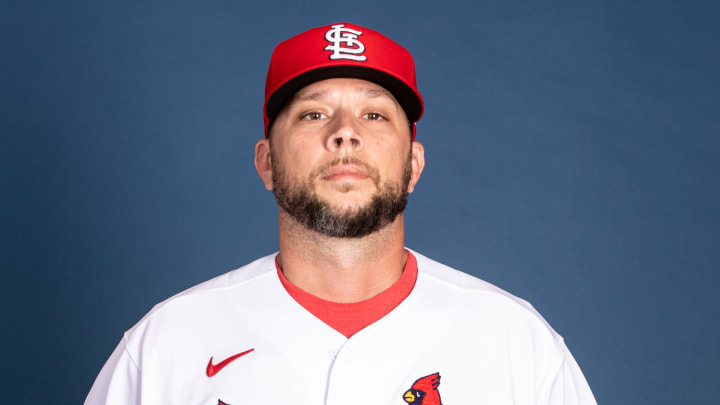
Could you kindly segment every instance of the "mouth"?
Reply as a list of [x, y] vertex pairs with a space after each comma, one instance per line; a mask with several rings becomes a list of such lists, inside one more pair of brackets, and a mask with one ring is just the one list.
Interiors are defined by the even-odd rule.
[[322, 174], [322, 180], [343, 182], [350, 181], [360, 181], [369, 178], [369, 177], [365, 170], [355, 165], [340, 164], [331, 167]]

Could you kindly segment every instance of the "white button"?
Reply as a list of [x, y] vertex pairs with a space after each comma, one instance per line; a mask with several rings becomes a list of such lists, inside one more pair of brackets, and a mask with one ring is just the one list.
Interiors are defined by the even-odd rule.
[[334, 359], [336, 358], [339, 351], [338, 349], [331, 349], [329, 353], [332, 359]]

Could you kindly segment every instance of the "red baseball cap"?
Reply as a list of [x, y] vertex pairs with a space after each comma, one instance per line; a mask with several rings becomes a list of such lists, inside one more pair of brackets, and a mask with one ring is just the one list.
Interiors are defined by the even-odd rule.
[[414, 141], [415, 133], [415, 124], [423, 114], [424, 104], [417, 87], [413, 57], [407, 50], [388, 38], [376, 31], [348, 23], [338, 23], [330, 25], [311, 29], [278, 44], [273, 52], [266, 81], [264, 110], [265, 136], [269, 135], [270, 126], [287, 102], [302, 88], [314, 82], [327, 79], [345, 77], [367, 80], [375, 83], [390, 91], [402, 107], [412, 125], [412, 136]]

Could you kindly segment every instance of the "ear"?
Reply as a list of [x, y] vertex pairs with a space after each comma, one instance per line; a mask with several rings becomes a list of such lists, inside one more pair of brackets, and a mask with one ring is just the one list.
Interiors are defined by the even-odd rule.
[[413, 140], [411, 147], [411, 151], [412, 155], [411, 160], [411, 178], [408, 187], [408, 192], [411, 193], [414, 191], [414, 188], [418, 181], [423, 170], [425, 165], [424, 152], [424, 148], [422, 144]]
[[258, 174], [268, 191], [273, 189], [272, 176], [272, 169], [270, 147], [268, 139], [262, 139], [256, 143], [254, 163]]

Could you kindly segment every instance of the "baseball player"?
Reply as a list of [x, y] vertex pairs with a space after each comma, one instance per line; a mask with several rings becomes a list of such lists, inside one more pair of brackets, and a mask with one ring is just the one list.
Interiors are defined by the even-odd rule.
[[274, 192], [279, 208], [279, 252], [199, 285], [158, 304], [125, 335], [97, 377], [85, 404], [327, 404], [331, 405], [582, 404], [596, 403], [579, 367], [556, 331], [526, 302], [476, 278], [443, 265], [404, 247], [403, 209], [424, 168], [424, 147], [415, 140], [415, 124], [423, 114], [423, 101], [417, 87], [411, 53], [378, 32], [347, 22], [312, 29], [277, 45], [267, 75], [264, 114], [266, 136], [255, 145], [255, 167], [266, 188]]

